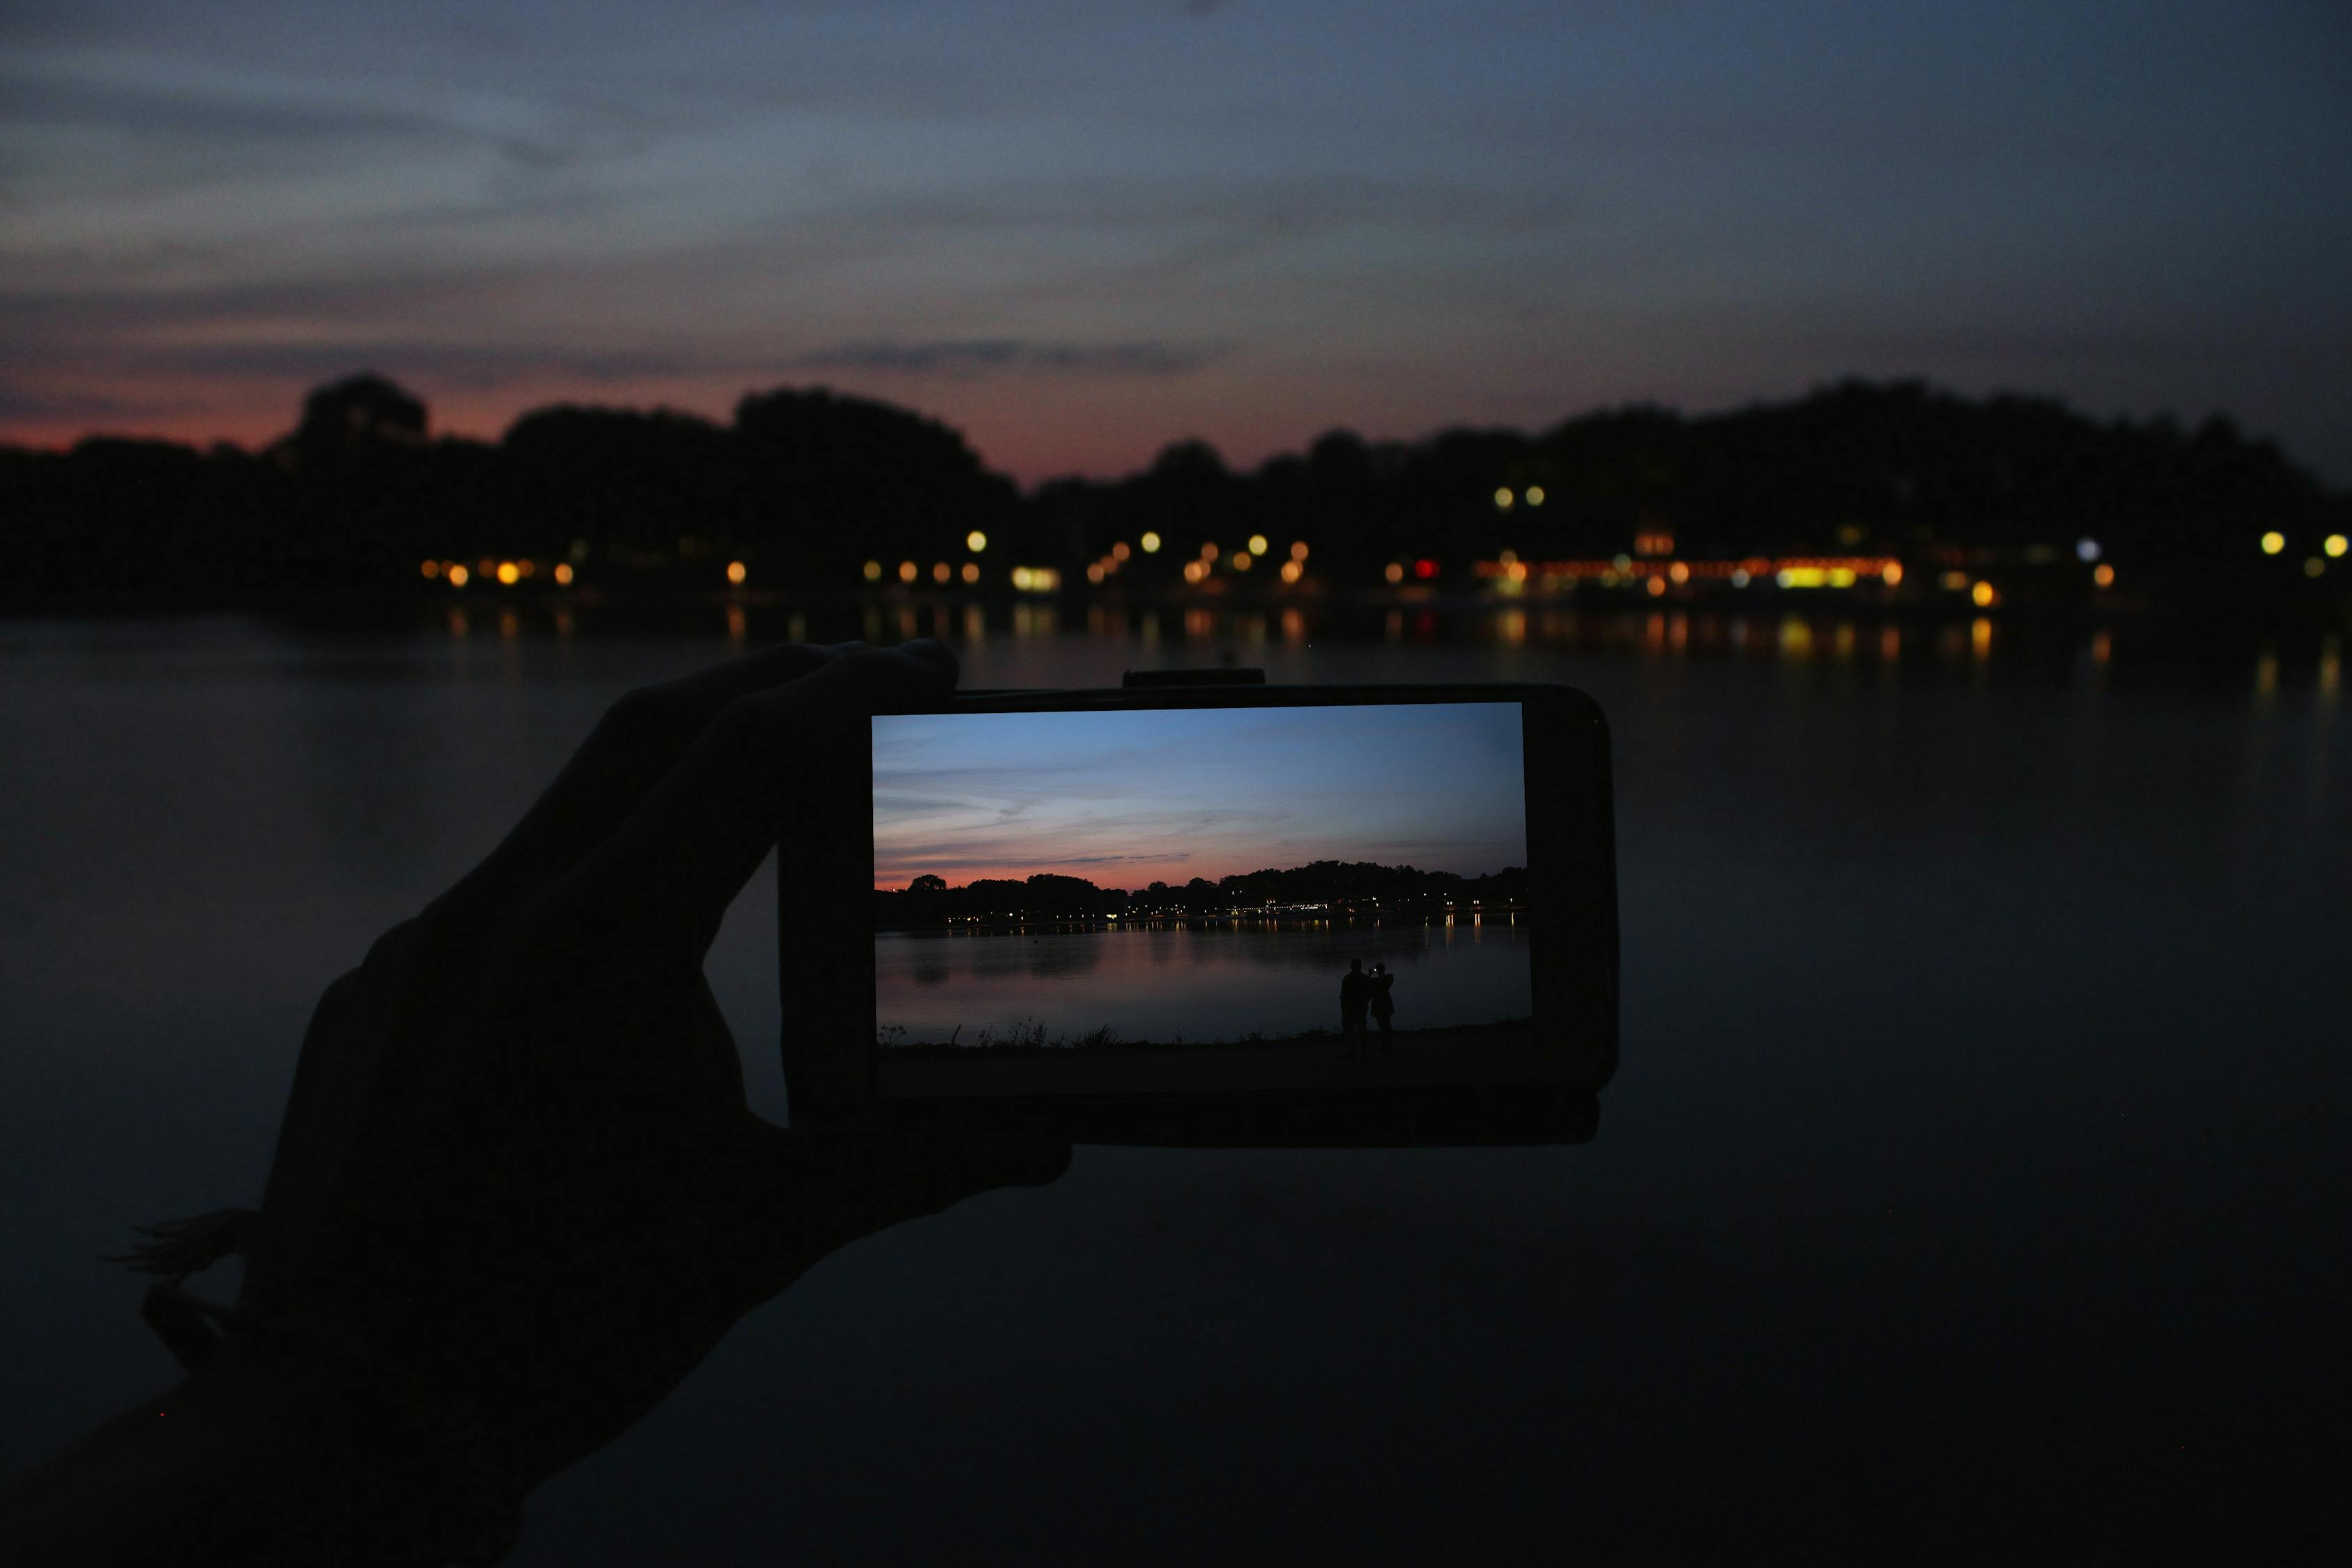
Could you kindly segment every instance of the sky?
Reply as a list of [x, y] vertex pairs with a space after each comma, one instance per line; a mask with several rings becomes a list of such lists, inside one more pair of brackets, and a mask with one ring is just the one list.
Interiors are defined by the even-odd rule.
[[1055, 873], [1129, 889], [1338, 858], [1478, 876], [1526, 862], [1520, 707], [1514, 702], [879, 717], [873, 721], [875, 886], [898, 889], [926, 872], [958, 887], [975, 879]]
[[817, 383], [902, 404], [961, 428], [988, 463], [1020, 479], [1130, 472], [1183, 437], [1250, 464], [1334, 427], [1408, 439], [1455, 423], [1533, 427], [1631, 400], [1702, 411], [1792, 396], [1847, 374], [2059, 395], [2095, 416], [2227, 413], [2342, 485], [2352, 483], [2352, 8], [2332, 0], [1537, 1], [980, 0], [472, 0], [372, 6], [223, 0], [16, 0], [0, 26], [0, 439], [56, 446], [94, 430], [260, 443], [288, 429], [308, 387], [372, 367], [425, 397], [438, 429], [494, 438], [521, 411], [560, 400], [728, 414], [745, 390]]

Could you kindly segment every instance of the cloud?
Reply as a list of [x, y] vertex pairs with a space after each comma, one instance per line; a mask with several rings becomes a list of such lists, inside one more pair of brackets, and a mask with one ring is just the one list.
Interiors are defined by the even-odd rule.
[[1004, 372], [1039, 372], [1122, 376], [1163, 376], [1188, 374], [1221, 357], [1220, 351], [1150, 339], [1106, 344], [1086, 344], [1005, 338], [907, 342], [861, 339], [802, 354], [792, 363], [803, 368], [970, 376]]

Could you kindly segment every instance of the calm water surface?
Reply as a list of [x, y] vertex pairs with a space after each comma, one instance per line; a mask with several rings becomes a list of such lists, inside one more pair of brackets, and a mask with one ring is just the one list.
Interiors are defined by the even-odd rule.
[[1351, 959], [1391, 972], [1395, 1028], [1422, 1029], [1527, 1018], [1532, 1011], [1526, 932], [1507, 917], [1492, 921], [1283, 924], [952, 933], [881, 933], [875, 942], [878, 1026], [905, 1042], [974, 1042], [982, 1028], [1000, 1039], [1016, 1026], [1044, 1026], [1054, 1040], [1108, 1028], [1120, 1040], [1212, 1042], [1339, 1029], [1338, 993]]
[[[992, 1195], [843, 1252], [746, 1321], [665, 1408], [532, 1500], [519, 1563], [1276, 1559], [1647, 1561], [1687, 1552], [1862, 1562], [2298, 1560], [2347, 1538], [2351, 1062], [2346, 1052], [2352, 774], [2337, 647], [2312, 643], [2175, 660], [2154, 634], [2015, 647], [2010, 628], [1921, 630], [1632, 621], [1596, 634], [1523, 616], [1425, 644], [1413, 622], [1335, 647], [1276, 617], [948, 626], [974, 684], [1067, 683], [1228, 655], [1288, 679], [1567, 679], [1596, 693], [1614, 723], [1624, 934], [1624, 1064], [1588, 1147], [1498, 1152], [1197, 1153], [1088, 1149], [1054, 1189]], [[97, 1261], [132, 1222], [256, 1198], [306, 1015], [325, 983], [488, 847], [617, 693], [729, 651], [715, 611], [709, 635], [635, 639], [476, 621], [392, 636], [306, 637], [243, 619], [0, 626], [0, 1471], [11, 1472], [172, 1375], [125, 1277]], [[709, 966], [759, 1109], [782, 1118], [771, 872], [730, 919]]]

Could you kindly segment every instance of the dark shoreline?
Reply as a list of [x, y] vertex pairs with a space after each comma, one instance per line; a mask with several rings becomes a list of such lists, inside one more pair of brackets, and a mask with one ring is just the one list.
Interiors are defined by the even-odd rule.
[[[1175, 1041], [1126, 1041], [1114, 1038], [1087, 1043], [956, 1045], [934, 1042], [877, 1043], [877, 1051], [892, 1060], [1065, 1059], [1150, 1053], [1182, 1054], [1208, 1050], [1280, 1050], [1305, 1045], [1338, 1046], [1342, 1037], [1337, 1029], [1315, 1028], [1294, 1034], [1228, 1040]], [[1389, 1037], [1400, 1046], [1443, 1037], [1450, 1041], [1497, 1040], [1532, 1027], [1531, 1018], [1393, 1030]], [[1368, 1024], [1367, 1039], [1376, 1046], [1381, 1037], [1376, 1027]]]

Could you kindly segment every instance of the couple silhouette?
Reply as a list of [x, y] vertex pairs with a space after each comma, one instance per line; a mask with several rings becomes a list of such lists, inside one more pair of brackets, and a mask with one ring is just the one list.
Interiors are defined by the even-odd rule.
[[1361, 959], [1350, 959], [1349, 972], [1342, 979], [1340, 993], [1343, 1037], [1346, 1043], [1345, 1056], [1360, 1059], [1367, 1054], [1366, 1016], [1368, 1010], [1376, 1026], [1381, 1038], [1381, 1054], [1385, 1058], [1393, 1055], [1391, 989], [1395, 976], [1377, 962], [1369, 973], [1363, 972]]

